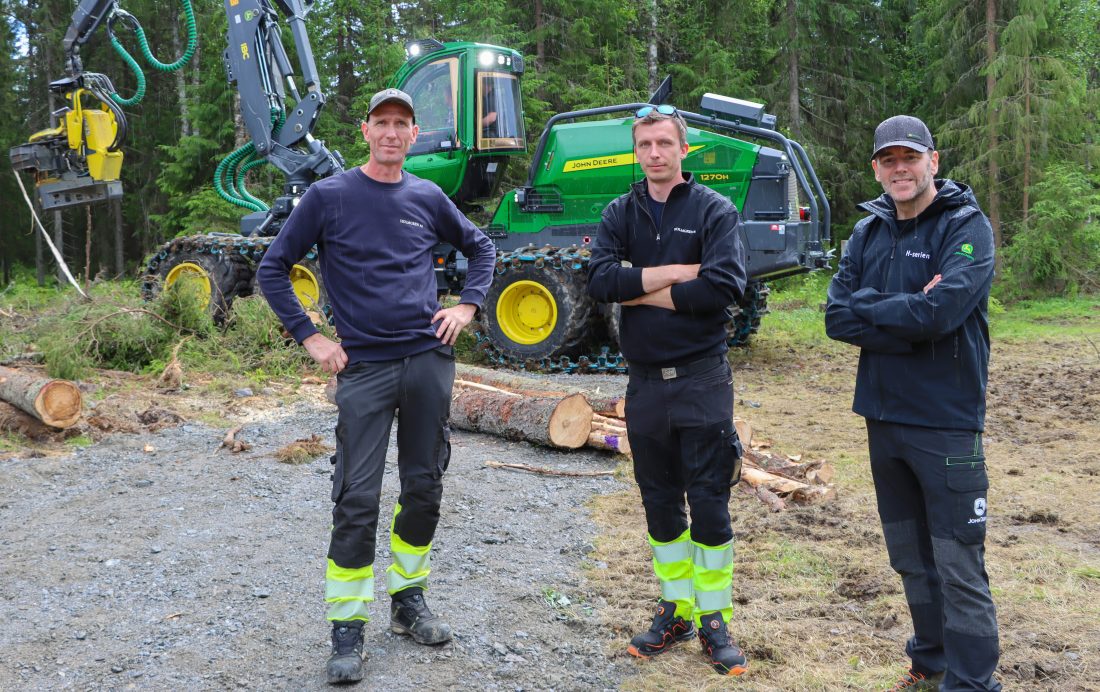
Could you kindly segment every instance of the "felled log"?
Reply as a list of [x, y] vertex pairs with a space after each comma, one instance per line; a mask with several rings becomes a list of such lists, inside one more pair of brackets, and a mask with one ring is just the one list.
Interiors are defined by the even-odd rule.
[[486, 385], [526, 396], [564, 396], [570, 394], [583, 394], [596, 413], [623, 419], [625, 415], [625, 399], [620, 396], [610, 396], [544, 378], [536, 378], [459, 363], [456, 367], [456, 384], [461, 381]]
[[73, 426], [80, 418], [82, 411], [82, 396], [80, 390], [71, 382], [40, 377], [9, 368], [0, 367], [0, 399], [10, 403], [49, 426], [62, 429]]
[[631, 449], [629, 441], [624, 428], [621, 432], [613, 430], [599, 429], [594, 428], [590, 433], [587, 444], [590, 447], [615, 452], [620, 454], [631, 455]]
[[825, 486], [813, 485], [767, 472], [745, 463], [742, 468], [741, 479], [756, 490], [762, 488], [780, 497], [802, 504], [810, 504], [830, 500], [836, 498], [836, 490], [831, 486]]
[[456, 388], [452, 401], [450, 423], [456, 428], [495, 435], [514, 440], [527, 441], [555, 448], [575, 449], [584, 445], [588, 440], [592, 425], [592, 409], [582, 394], [574, 394], [563, 397], [535, 397], [477, 390], [462, 387]]
[[627, 455], [631, 455], [631, 449], [624, 421], [594, 413], [593, 417], [592, 430], [589, 436], [588, 446]]
[[815, 484], [826, 485], [832, 481], [835, 472], [832, 466], [823, 460], [817, 460], [806, 462], [799, 462], [757, 450], [746, 450], [745, 455], [746, 459], [759, 468], [770, 473], [792, 479]]
[[0, 432], [17, 434], [29, 439], [39, 439], [47, 437], [56, 431], [29, 414], [8, 403], [0, 401]]
[[561, 470], [519, 463], [506, 463], [491, 461], [485, 461], [485, 467], [518, 470], [543, 475], [574, 477], [590, 477], [609, 476], [614, 475], [614, 471], [573, 471]]

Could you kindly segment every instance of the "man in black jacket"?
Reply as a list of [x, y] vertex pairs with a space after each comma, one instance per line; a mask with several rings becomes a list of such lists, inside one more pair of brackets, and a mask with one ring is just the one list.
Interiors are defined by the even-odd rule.
[[732, 608], [733, 537], [728, 507], [731, 483], [738, 481], [740, 449], [733, 423], [732, 373], [726, 355], [727, 308], [744, 294], [746, 275], [738, 211], [728, 199], [699, 184], [680, 167], [688, 152], [686, 123], [672, 106], [640, 108], [633, 126], [634, 151], [646, 178], [606, 207], [590, 260], [588, 290], [597, 301], [621, 303], [620, 347], [630, 366], [626, 402], [628, 434], [633, 451], [635, 473], [645, 509], [655, 572], [661, 584], [661, 598], [650, 630], [633, 638], [627, 651], [645, 659], [693, 636], [697, 625], [703, 650], [716, 672], [736, 676], [748, 669], [746, 657], [727, 632]]
[[896, 115], [877, 127], [871, 167], [886, 193], [859, 207], [871, 214], [857, 223], [827, 293], [826, 329], [829, 337], [861, 347], [853, 410], [866, 418], [871, 467], [890, 564], [901, 576], [915, 631], [906, 648], [913, 665], [895, 689], [930, 689], [942, 680], [941, 690], [1000, 690], [993, 676], [999, 657], [997, 622], [984, 564], [988, 482], [982, 444], [989, 349], [987, 306], [994, 265], [992, 228], [967, 185], [934, 177], [940, 161], [929, 130], [918, 118]]

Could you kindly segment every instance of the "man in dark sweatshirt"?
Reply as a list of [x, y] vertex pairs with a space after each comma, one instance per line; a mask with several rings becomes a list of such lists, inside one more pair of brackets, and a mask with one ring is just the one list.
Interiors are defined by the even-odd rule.
[[700, 184], [681, 168], [688, 151], [686, 124], [674, 107], [664, 105], [639, 109], [632, 127], [634, 152], [646, 178], [605, 208], [589, 264], [588, 291], [597, 301], [621, 304], [620, 345], [630, 367], [626, 396], [627, 430], [633, 452], [635, 477], [641, 493], [661, 596], [650, 630], [633, 638], [627, 652], [646, 659], [698, 634], [706, 659], [720, 675], [738, 675], [748, 670], [745, 654], [732, 640], [727, 628], [732, 614], [733, 535], [729, 510], [730, 486], [739, 479], [740, 447], [732, 421], [733, 405], [732, 374], [727, 357], [726, 328], [729, 307], [743, 295], [746, 281], [745, 257], [740, 238], [740, 216], [730, 200]]
[[[391, 597], [391, 629], [422, 644], [439, 644], [451, 639], [451, 627], [430, 612], [423, 598], [430, 569], [430, 548], [439, 517], [443, 477], [450, 455], [448, 419], [455, 368], [452, 344], [483, 302], [493, 274], [496, 250], [487, 236], [462, 215], [439, 187], [401, 170], [405, 157], [417, 134], [412, 99], [401, 90], [387, 89], [373, 95], [362, 131], [371, 151], [368, 163], [311, 185], [266, 253], [257, 273], [261, 289], [288, 331], [328, 373], [338, 374], [336, 448], [332, 498], [335, 504], [326, 573], [327, 618], [332, 624], [332, 653], [326, 668], [329, 683], [353, 682], [362, 679], [363, 626], [368, 620], [368, 603], [374, 600], [374, 563], [380, 492], [391, 426], [398, 409], [398, 466], [401, 488], [389, 534], [393, 562], [386, 571], [386, 588]], [[319, 333], [296, 299], [289, 278], [290, 269], [316, 244], [340, 342], [332, 341]], [[458, 248], [470, 260], [467, 278], [458, 306], [444, 309], [439, 306], [430, 250], [442, 240]]]
[[856, 224], [828, 291], [826, 330], [830, 337], [861, 347], [853, 410], [866, 418], [871, 468], [890, 564], [901, 576], [915, 631], [905, 648], [913, 664], [894, 689], [1000, 690], [993, 676], [999, 657], [997, 621], [984, 564], [988, 482], [982, 442], [989, 351], [987, 304], [995, 264], [992, 228], [967, 185], [935, 177], [940, 159], [926, 124], [911, 116], [895, 116], [878, 125], [871, 164], [885, 194], [859, 207], [871, 214]]

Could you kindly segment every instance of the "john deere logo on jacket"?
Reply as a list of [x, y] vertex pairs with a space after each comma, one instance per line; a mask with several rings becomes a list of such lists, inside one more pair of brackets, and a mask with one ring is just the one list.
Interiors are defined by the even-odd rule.
[[959, 250], [954, 254], [960, 255], [972, 261], [974, 260], [973, 253], [974, 248], [970, 243], [965, 243], [960, 246]]

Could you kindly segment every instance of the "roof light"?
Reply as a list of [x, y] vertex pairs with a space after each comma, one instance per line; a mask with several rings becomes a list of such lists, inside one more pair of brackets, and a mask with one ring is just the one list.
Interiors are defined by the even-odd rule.
[[505, 59], [504, 55], [498, 53], [497, 57], [497, 61], [498, 65], [504, 65], [505, 63]]
[[407, 53], [411, 57], [418, 57], [421, 53], [421, 48], [419, 44], [415, 43], [408, 47]]
[[479, 64], [483, 67], [488, 67], [492, 65], [493, 61], [493, 53], [489, 51], [482, 51], [479, 55]]

